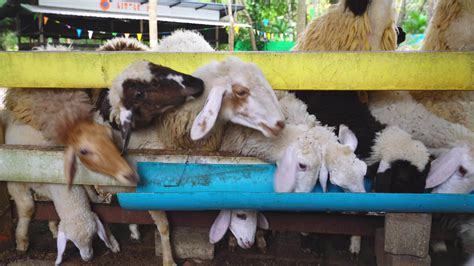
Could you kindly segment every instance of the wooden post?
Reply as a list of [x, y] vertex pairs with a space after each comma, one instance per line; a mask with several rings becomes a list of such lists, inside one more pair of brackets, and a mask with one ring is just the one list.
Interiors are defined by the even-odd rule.
[[42, 45], [44, 44], [43, 25], [43, 14], [38, 14], [38, 21], [39, 37], [39, 44]]
[[297, 17], [297, 26], [296, 24], [297, 32], [297, 37], [299, 37], [304, 31], [306, 27], [306, 1], [304, 0], [298, 0]]
[[152, 50], [153, 50], [157, 49], [158, 43], [158, 33], [157, 16], [156, 12], [157, 4], [157, 0], [150, 0], [148, 4], [149, 20], [149, 30], [150, 46]]
[[229, 25], [229, 37], [228, 39], [229, 51], [234, 51], [234, 21], [232, 9], [232, 0], [228, 0], [228, 7]]
[[[8, 191], [7, 192], [6, 182], [0, 182], [0, 252], [9, 248], [13, 243], [13, 230], [12, 211], [10, 203], [10, 199]], [[0, 117], [0, 145], [4, 143], [4, 133], [3, 122]]]

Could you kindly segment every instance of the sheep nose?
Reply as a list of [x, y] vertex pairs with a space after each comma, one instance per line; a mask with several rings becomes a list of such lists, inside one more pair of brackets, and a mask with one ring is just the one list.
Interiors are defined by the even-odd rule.
[[125, 175], [124, 174], [124, 178], [130, 181], [131, 183], [136, 184], [139, 182], [139, 176], [137, 174], [133, 173]]
[[278, 120], [275, 126], [276, 127], [280, 129], [281, 130], [285, 128], [285, 122], [281, 120], [279, 122]]

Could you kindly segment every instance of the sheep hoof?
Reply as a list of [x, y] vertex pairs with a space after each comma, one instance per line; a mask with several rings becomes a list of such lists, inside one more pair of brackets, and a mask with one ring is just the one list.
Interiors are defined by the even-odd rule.
[[354, 261], [358, 261], [359, 255], [358, 253], [351, 253], [351, 260]]
[[111, 246], [110, 250], [114, 253], [116, 253], [120, 252], [120, 246], [116, 239], [115, 238], [111, 238], [110, 240]]
[[18, 251], [25, 252], [27, 251], [29, 246], [29, 242], [27, 241], [17, 241], [17, 242], [16, 250]]

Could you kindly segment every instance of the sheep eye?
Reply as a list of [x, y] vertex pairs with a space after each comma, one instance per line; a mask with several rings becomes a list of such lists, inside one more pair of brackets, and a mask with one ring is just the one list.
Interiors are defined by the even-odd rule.
[[246, 214], [240, 213], [239, 212], [236, 216], [240, 219], [242, 220], [246, 220], [247, 218]]
[[85, 149], [80, 149], [80, 154], [84, 156], [90, 153], [89, 152], [89, 151]]
[[467, 170], [462, 166], [461, 165], [458, 169], [459, 174], [464, 177], [467, 173]]
[[300, 170], [305, 171], [306, 171], [307, 167], [307, 165], [300, 163], [298, 165]]
[[248, 92], [244, 90], [239, 90], [241, 91], [235, 91], [236, 96], [240, 98], [246, 97], [248, 94]]
[[145, 94], [144, 93], [143, 91], [137, 91], [135, 96], [136, 96], [137, 99], [143, 99]]

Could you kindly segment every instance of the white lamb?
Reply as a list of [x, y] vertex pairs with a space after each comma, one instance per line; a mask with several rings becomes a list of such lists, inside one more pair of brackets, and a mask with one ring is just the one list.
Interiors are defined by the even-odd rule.
[[[110, 232], [106, 230], [95, 213], [91, 211], [89, 200], [89, 195], [82, 186], [72, 186], [69, 192], [66, 185], [52, 184], [19, 183], [15, 182], [8, 182], [7, 186], [10, 194], [14, 200], [18, 210], [19, 220], [16, 229], [16, 236], [17, 250], [26, 251], [29, 245], [28, 230], [29, 223], [34, 212], [34, 202], [31, 190], [41, 196], [51, 199], [60, 218], [59, 228], [57, 236], [58, 252], [56, 264], [61, 263], [65, 245], [67, 240], [71, 240], [80, 251], [81, 256], [83, 260], [88, 261], [93, 257], [92, 241], [97, 233], [100, 237], [113, 252], [119, 252], [120, 250], [118, 242]], [[13, 119], [4, 110], [3, 115], [3, 123], [6, 128], [5, 139], [5, 144], [18, 145], [27, 145], [50, 146], [53, 144], [44, 139], [40, 132], [27, 125]], [[22, 134], [17, 134], [20, 130]]]
[[[432, 167], [433, 171], [429, 175], [437, 174], [440, 168], [447, 168], [447, 172], [455, 172], [433, 189], [431, 193], [452, 194], [468, 194], [474, 190], [474, 178], [470, 177], [465, 177], [465, 174], [462, 169], [457, 168], [455, 164], [452, 164], [452, 158], [456, 156], [461, 156], [466, 152], [461, 150], [464, 148], [454, 148], [448, 152], [442, 155], [432, 162]], [[470, 255], [465, 265], [473, 265], [474, 259], [474, 216], [471, 214], [442, 214], [440, 219], [437, 220], [444, 229], [451, 230], [455, 230], [459, 238], [461, 239], [463, 251]], [[446, 251], [446, 246], [444, 242], [440, 241], [434, 241], [430, 244], [433, 248], [434, 252], [442, 251]]]

